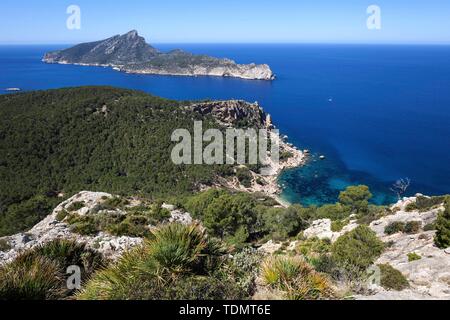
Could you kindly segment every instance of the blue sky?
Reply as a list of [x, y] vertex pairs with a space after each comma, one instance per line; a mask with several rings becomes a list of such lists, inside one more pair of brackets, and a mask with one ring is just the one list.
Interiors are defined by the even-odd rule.
[[[55, 43], [75, 43], [83, 41], [97, 40], [136, 29], [151, 43], [179, 43], [183, 42], [204, 43], [240, 43], [244, 42], [261, 43], [277, 42], [324, 43], [443, 43], [450, 44], [450, 0], [444, 0], [264, 0], [166, 0], [162, 1], [146, 0], [71, 0], [1, 0], [0, 11], [0, 44]], [[366, 26], [367, 15], [366, 8], [374, 3], [382, 9], [382, 30], [368, 30]], [[67, 16], [66, 8], [73, 3], [81, 8], [81, 30], [67, 30], [66, 25]]]

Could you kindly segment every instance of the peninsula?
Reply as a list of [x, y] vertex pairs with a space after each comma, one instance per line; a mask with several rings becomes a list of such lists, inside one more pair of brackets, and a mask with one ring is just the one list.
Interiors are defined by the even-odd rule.
[[111, 67], [118, 71], [137, 74], [171, 75], [178, 76], [207, 76], [232, 77], [253, 80], [274, 80], [275, 76], [269, 66], [265, 64], [237, 64], [234, 60], [216, 58], [205, 55], [195, 55], [178, 49], [164, 53], [147, 44], [144, 38], [140, 36], [137, 31], [133, 30], [123, 35], [117, 35], [101, 41], [80, 44], [68, 49], [50, 52], [44, 55], [43, 61], [47, 63], [72, 64], [76, 65], [99, 66]]

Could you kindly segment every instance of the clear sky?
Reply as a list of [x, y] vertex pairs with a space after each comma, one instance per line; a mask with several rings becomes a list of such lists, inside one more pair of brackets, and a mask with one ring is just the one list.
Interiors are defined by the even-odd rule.
[[[235, 43], [250, 42], [255, 43], [284, 42], [345, 43], [443, 43], [450, 44], [450, 0], [195, 0], [62, 0], [0, 0], [0, 44], [50, 43], [75, 43], [83, 41], [98, 40], [136, 28], [151, 43], [211, 42], [222, 43]], [[81, 30], [69, 30], [66, 26], [67, 15], [66, 8], [73, 3], [81, 8]], [[368, 5], [378, 5], [381, 9], [381, 30], [369, 30], [366, 25]]]

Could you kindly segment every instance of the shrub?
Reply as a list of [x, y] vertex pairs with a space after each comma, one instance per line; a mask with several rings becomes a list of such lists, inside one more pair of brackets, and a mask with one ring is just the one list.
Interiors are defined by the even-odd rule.
[[332, 221], [331, 227], [331, 231], [336, 232], [340, 232], [348, 223], [348, 221], [340, 220], [335, 220], [337, 221]]
[[407, 222], [404, 228], [404, 232], [408, 234], [416, 234], [420, 231], [422, 224], [420, 221], [410, 221], [408, 222]]
[[408, 261], [411, 262], [419, 260], [423, 259], [422, 258], [421, 256], [414, 252], [407, 254], [408, 257]]
[[11, 247], [9, 243], [6, 239], [0, 239], [0, 252], [3, 251], [8, 251], [12, 248]]
[[391, 235], [396, 233], [403, 232], [405, 229], [405, 222], [395, 221], [386, 226], [384, 232], [386, 233], [384, 234]]
[[67, 206], [67, 210], [70, 212], [78, 211], [79, 210], [85, 207], [85, 206], [84, 202], [73, 202], [68, 208]]
[[405, 211], [408, 212], [410, 212], [418, 210], [418, 207], [417, 202], [411, 202], [413, 203], [409, 203], [405, 208]]
[[384, 248], [384, 244], [379, 240], [374, 232], [368, 226], [361, 225], [355, 229], [339, 237], [336, 242], [332, 245], [331, 250], [333, 259], [339, 264], [346, 268], [350, 269], [354, 266], [359, 269], [365, 269], [371, 265], [382, 252]]
[[249, 169], [245, 167], [240, 167], [242, 168], [238, 168], [236, 172], [236, 176], [239, 181], [244, 187], [249, 188], [252, 186], [253, 178], [253, 177]]
[[432, 231], [436, 230], [436, 226], [435, 223], [428, 223], [430, 224], [426, 224], [423, 229], [425, 231]]
[[81, 216], [77, 214], [70, 214], [66, 219], [67, 222], [70, 226], [70, 230], [75, 233], [82, 235], [88, 236], [95, 235], [100, 231], [93, 216], [87, 215]]
[[313, 218], [316, 219], [331, 219], [332, 221], [341, 219], [345, 219], [349, 217], [352, 213], [350, 210], [350, 208], [339, 203], [335, 204], [330, 204], [324, 205], [318, 208], [317, 207], [314, 213], [313, 211]]
[[389, 290], [401, 291], [409, 287], [408, 281], [402, 273], [388, 264], [382, 264], [378, 265], [380, 269], [381, 275], [381, 286], [386, 289]]
[[428, 211], [435, 207], [445, 203], [446, 199], [446, 196], [427, 197], [423, 196], [418, 196], [416, 202], [416, 206], [419, 211]]
[[85, 245], [65, 240], [55, 240], [46, 244], [34, 248], [21, 254], [14, 261], [0, 269], [0, 299], [38, 300], [53, 299], [63, 299], [73, 293], [67, 289], [65, 276], [67, 267], [74, 265], [80, 266], [81, 272], [81, 277], [82, 283], [92, 275], [95, 270], [104, 267], [105, 263], [100, 254], [92, 250], [87, 249]]
[[153, 236], [141, 246], [127, 253], [115, 264], [95, 274], [92, 278], [78, 295], [78, 299], [95, 300], [116, 300], [129, 299], [133, 300], [148, 299], [156, 300], [189, 299], [241, 299], [247, 297], [241, 290], [234, 277], [229, 274], [229, 266], [226, 254], [219, 243], [207, 237], [206, 233], [196, 225], [186, 226], [179, 224], [167, 224], [153, 231]]
[[116, 223], [107, 224], [104, 229], [105, 230], [112, 235], [119, 236], [142, 237], [148, 237], [150, 233], [148, 226], [149, 221], [147, 217], [140, 215], [134, 215], [130, 214], [124, 217], [123, 221]]
[[56, 218], [57, 221], [61, 222], [70, 214], [65, 210], [64, 209], [62, 210], [61, 211], [57, 213]]
[[102, 209], [107, 210], [113, 210], [119, 208], [123, 208], [128, 205], [129, 205], [130, 202], [126, 199], [119, 197], [113, 197], [111, 198], [107, 198], [101, 205]]
[[447, 198], [445, 205], [445, 210], [439, 214], [435, 224], [437, 232], [436, 231], [435, 242], [436, 246], [443, 249], [450, 247], [450, 198]]
[[0, 268], [0, 300], [51, 300], [60, 298], [62, 295], [61, 282], [64, 278], [60, 271], [58, 264], [45, 257], [29, 257], [14, 261]]
[[262, 218], [264, 226], [264, 231], [268, 233], [270, 238], [278, 241], [285, 240], [290, 237], [296, 236], [299, 232], [307, 227], [307, 223], [301, 216], [298, 206], [292, 206], [286, 209], [282, 208], [270, 208], [264, 211]]
[[301, 254], [308, 257], [313, 257], [322, 254], [330, 252], [331, 244], [330, 240], [326, 239], [312, 238], [302, 241], [300, 241], [296, 248], [296, 251]]
[[329, 281], [322, 275], [316, 272], [305, 260], [298, 257], [272, 256], [265, 260], [261, 269], [261, 277], [266, 285], [273, 289], [282, 291], [287, 299], [294, 300], [312, 300], [330, 298], [333, 294]]

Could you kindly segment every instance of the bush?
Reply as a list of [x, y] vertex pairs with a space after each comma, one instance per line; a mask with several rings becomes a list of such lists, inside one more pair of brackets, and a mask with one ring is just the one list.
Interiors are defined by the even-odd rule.
[[331, 244], [330, 240], [328, 239], [311, 238], [306, 240], [302, 241], [299, 242], [296, 248], [296, 252], [297, 252], [309, 258], [313, 257], [330, 252]]
[[70, 296], [73, 292], [68, 290], [66, 284], [66, 271], [69, 266], [76, 265], [80, 267], [81, 271], [81, 278], [82, 282], [86, 281], [96, 270], [105, 266], [105, 263], [102, 258], [97, 252], [87, 249], [84, 245], [65, 240], [55, 240], [46, 244], [34, 248], [21, 254], [13, 261], [0, 269], [0, 299], [29, 300], [62, 299]]
[[407, 234], [415, 234], [419, 233], [420, 229], [421, 229], [422, 223], [419, 221], [410, 221], [408, 222], [407, 222], [404, 228], [404, 232]]
[[64, 209], [62, 210], [61, 211], [57, 213], [56, 218], [57, 221], [61, 222], [70, 214], [65, 210]]
[[79, 210], [85, 207], [85, 206], [84, 202], [73, 202], [68, 208], [67, 206], [67, 210], [70, 212], [78, 211]]
[[425, 225], [423, 229], [425, 231], [432, 231], [436, 230], [436, 227], [435, 223], [430, 223], [426, 225]]
[[374, 232], [367, 226], [362, 225], [343, 235], [332, 245], [331, 250], [333, 259], [345, 268], [351, 268], [355, 267], [362, 270], [368, 268], [383, 251], [384, 247], [383, 243], [379, 240]]
[[410, 212], [415, 211], [419, 209], [417, 203], [418, 202], [411, 202], [413, 203], [409, 203], [405, 208], [405, 211], [408, 212]]
[[422, 212], [431, 210], [433, 208], [442, 204], [446, 202], [446, 196], [427, 197], [423, 196], [418, 196], [416, 202], [416, 206], [418, 210]]
[[386, 289], [389, 290], [401, 291], [409, 287], [408, 281], [402, 273], [388, 264], [382, 264], [378, 265], [380, 269], [381, 275], [381, 286]]
[[238, 299], [249, 298], [242, 291], [235, 279], [229, 272], [229, 263], [226, 253], [219, 243], [207, 237], [206, 233], [196, 225], [186, 226], [179, 224], [169, 224], [152, 231], [154, 235], [141, 246], [127, 253], [115, 264], [95, 274], [92, 278], [78, 295], [78, 299], [89, 300], [140, 300], [207, 299]]
[[28, 257], [26, 258], [14, 261], [0, 268], [0, 300], [51, 300], [61, 298], [63, 295], [61, 284], [64, 278], [57, 263], [45, 257]]
[[122, 208], [121, 209], [128, 205], [129, 205], [129, 201], [126, 199], [119, 197], [114, 197], [110, 198], [107, 198], [101, 205], [102, 209], [105, 210], [113, 210], [118, 208]]
[[11, 247], [8, 241], [4, 239], [0, 239], [0, 252], [4, 251], [2, 252], [8, 251], [12, 248]]
[[97, 225], [93, 216], [86, 215], [82, 216], [81, 216], [77, 214], [70, 214], [66, 219], [67, 222], [70, 226], [70, 230], [75, 233], [86, 236], [92, 236], [98, 234], [100, 230], [99, 229]]
[[239, 181], [245, 188], [249, 188], [252, 186], [253, 178], [253, 177], [249, 169], [245, 167], [240, 167], [242, 168], [238, 168], [236, 172], [236, 176]]
[[435, 242], [436, 246], [442, 249], [448, 248], [450, 245], [450, 200], [448, 197], [445, 204], [445, 210], [439, 214], [435, 224], [437, 232], [436, 231]]
[[390, 235], [401, 232], [404, 232], [406, 224], [404, 222], [396, 221], [395, 221], [386, 226], [384, 232], [386, 233], [384, 234]]
[[423, 259], [422, 258], [421, 256], [414, 252], [407, 254], [408, 257], [408, 261], [411, 262], [419, 260]]
[[301, 211], [297, 210], [300, 209], [298, 206], [292, 206], [286, 209], [282, 208], [270, 208], [265, 211], [262, 216], [263, 224], [264, 231], [268, 233], [270, 238], [273, 240], [279, 241], [288, 239], [290, 237], [296, 236], [300, 231], [305, 229], [309, 224], [301, 217]]
[[331, 231], [336, 232], [340, 232], [348, 223], [348, 221], [338, 220], [334, 221], [332, 221], [331, 227]]
[[352, 213], [350, 210], [350, 207], [338, 203], [336, 204], [330, 204], [324, 205], [320, 207], [315, 210], [313, 218], [316, 219], [331, 219], [332, 221], [344, 219], [348, 218]]
[[266, 285], [272, 289], [281, 291], [288, 300], [311, 300], [324, 299], [332, 297], [333, 291], [328, 280], [323, 276], [315, 271], [305, 260], [298, 257], [272, 256], [265, 260], [262, 266], [261, 273], [261, 277]]

